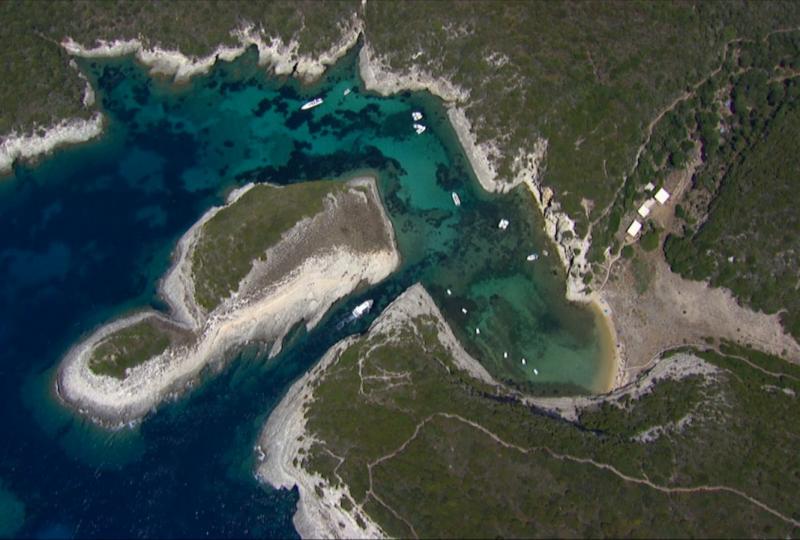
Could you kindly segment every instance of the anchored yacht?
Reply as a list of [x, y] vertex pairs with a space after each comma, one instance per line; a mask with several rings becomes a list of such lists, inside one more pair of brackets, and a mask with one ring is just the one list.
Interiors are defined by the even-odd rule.
[[369, 311], [375, 302], [371, 299], [360, 304], [353, 309], [352, 314], [353, 318], [357, 319], [361, 317]]
[[324, 100], [321, 98], [316, 98], [306, 103], [301, 106], [301, 110], [308, 110], [318, 106], [322, 104]]

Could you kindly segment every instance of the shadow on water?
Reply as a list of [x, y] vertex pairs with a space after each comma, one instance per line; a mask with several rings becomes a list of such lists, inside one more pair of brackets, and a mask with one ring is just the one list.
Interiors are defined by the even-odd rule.
[[[479, 190], [440, 101], [426, 94], [404, 93], [385, 99], [365, 91], [355, 72], [357, 51], [351, 52], [311, 88], [266, 76], [257, 64], [257, 51], [248, 53], [180, 86], [150, 76], [130, 58], [82, 61], [109, 122], [105, 134], [99, 140], [58, 152], [34, 165], [20, 164], [0, 186], [0, 364], [3, 433], [10, 434], [0, 450], [0, 483], [8, 509], [20, 500], [26, 517], [19, 534], [35, 537], [149, 536], [294, 537], [291, 521], [298, 495], [261, 486], [253, 478], [253, 444], [267, 416], [290, 385], [340, 338], [365, 331], [377, 315], [410, 285], [420, 280], [432, 294], [461, 341], [495, 376], [532, 391], [549, 392], [592, 388], [598, 372], [598, 347], [591, 314], [564, 302], [561, 269], [552, 254], [531, 265], [524, 256], [544, 251], [546, 244], [528, 194], [522, 190], [497, 198]], [[266, 360], [267, 344], [246, 344], [219, 374], [209, 369], [186, 398], [164, 405], [139, 426], [110, 433], [96, 427], [62, 407], [52, 395], [56, 363], [71, 345], [107, 320], [143, 306], [166, 308], [157, 295], [157, 282], [169, 266], [171, 251], [180, 235], [212, 205], [220, 204], [229, 190], [250, 181], [288, 183], [347, 175], [359, 170], [374, 171], [402, 253], [402, 267], [386, 281], [341, 300], [313, 331], [295, 328], [278, 358]], [[370, 313], [358, 320], [347, 320], [353, 308], [367, 298], [376, 301]], [[428, 130], [420, 136], [412, 130], [411, 111], [422, 111]], [[301, 113], [299, 105], [320, 94], [326, 98], [322, 106]], [[506, 232], [496, 228], [501, 217], [512, 223]], [[451, 192], [458, 192], [463, 205], [454, 207]]]

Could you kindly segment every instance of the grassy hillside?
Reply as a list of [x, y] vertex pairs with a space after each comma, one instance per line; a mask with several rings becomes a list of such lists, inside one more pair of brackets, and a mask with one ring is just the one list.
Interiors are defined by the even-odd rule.
[[652, 392], [638, 399], [622, 398], [616, 403], [584, 411], [577, 423], [569, 423], [494, 394], [492, 390], [457, 370], [447, 350], [439, 343], [433, 319], [421, 317], [395, 330], [396, 338], [374, 333], [355, 342], [324, 372], [306, 412], [309, 432], [318, 442], [301, 459], [305, 467], [320, 474], [333, 484], [346, 483], [354, 500], [341, 504], [358, 504], [391, 535], [402, 537], [593, 536], [789, 536], [800, 533], [795, 495], [800, 487], [800, 467], [793, 442], [800, 431], [800, 368], [747, 350], [725, 346], [726, 355], [702, 352], [701, 356], [720, 370], [708, 379], [700, 376], [658, 383]]
[[800, 212], [800, 195], [797, 182], [800, 172], [800, 106], [795, 102], [782, 105], [770, 120], [762, 139], [753, 142], [752, 146], [742, 153], [722, 179], [718, 194], [711, 204], [706, 221], [695, 230], [688, 226], [683, 237], [670, 238], [666, 245], [666, 253], [673, 270], [693, 279], [709, 280], [713, 285], [727, 287], [745, 304], [768, 313], [782, 311], [781, 318], [785, 326], [796, 338], [800, 339], [800, 301], [798, 269], [800, 262]]

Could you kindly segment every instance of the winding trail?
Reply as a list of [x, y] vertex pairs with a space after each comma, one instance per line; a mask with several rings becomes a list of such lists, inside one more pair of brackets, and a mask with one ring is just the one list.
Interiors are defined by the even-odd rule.
[[[698, 88], [720, 72], [728, 58], [732, 44], [752, 43], [757, 40], [745, 38], [734, 38], [725, 43], [721, 60], [718, 66], [702, 79], [692, 85], [663, 108], [658, 113], [648, 124], [645, 130], [646, 134], [644, 139], [637, 149], [633, 163], [629, 172], [617, 188], [611, 201], [591, 223], [593, 225], [597, 224], [609, 214], [625, 185], [626, 180], [638, 167], [642, 153], [649, 143], [654, 129], [660, 120], [680, 103], [694, 96]], [[784, 33], [799, 31], [800, 27], [789, 27], [791, 28], [778, 29], [766, 34], [761, 41], [766, 42], [771, 36]]]
[[722, 485], [703, 485], [688, 487], [673, 487], [657, 484], [648, 479], [645, 474], [643, 478], [634, 477], [622, 472], [613, 465], [596, 461], [590, 458], [583, 458], [557, 452], [545, 446], [523, 447], [506, 441], [482, 425], [456, 414], [441, 412], [430, 415], [417, 424], [413, 434], [395, 450], [368, 464], [369, 486], [367, 497], [372, 496], [388, 509], [397, 517], [406, 523], [416, 538], [419, 537], [411, 524], [377, 497], [374, 491], [372, 468], [395, 457], [404, 451], [410, 443], [414, 441], [424, 427], [435, 418], [440, 417], [462, 422], [480, 431], [505, 448], [512, 449], [524, 454], [528, 454], [538, 451], [543, 451], [553, 458], [562, 461], [569, 461], [591, 466], [611, 473], [626, 482], [645, 486], [660, 492], [668, 494], [695, 493], [714, 493], [721, 492], [733, 494], [743, 499], [769, 513], [786, 523], [800, 528], [800, 521], [787, 516], [757, 499], [738, 489]]

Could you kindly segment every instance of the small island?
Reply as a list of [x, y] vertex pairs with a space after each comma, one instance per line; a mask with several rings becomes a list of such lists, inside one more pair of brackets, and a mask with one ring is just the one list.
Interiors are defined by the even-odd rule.
[[143, 310], [100, 327], [66, 354], [57, 373], [56, 392], [61, 400], [83, 414], [104, 425], [120, 426], [139, 420], [163, 400], [186, 389], [206, 365], [221, 364], [249, 341], [271, 343], [270, 358], [280, 352], [285, 335], [297, 324], [304, 321], [308, 330], [317, 324], [334, 302], [354, 291], [362, 283], [373, 284], [388, 276], [400, 263], [392, 226], [386, 215], [373, 177], [361, 177], [346, 181], [314, 181], [282, 187], [265, 184], [250, 184], [233, 192], [224, 206], [211, 209], [181, 238], [173, 256], [174, 263], [160, 284], [160, 294], [171, 308], [168, 316], [153, 310]]

